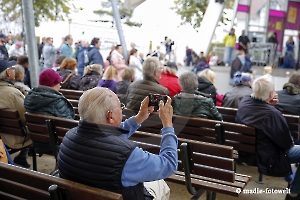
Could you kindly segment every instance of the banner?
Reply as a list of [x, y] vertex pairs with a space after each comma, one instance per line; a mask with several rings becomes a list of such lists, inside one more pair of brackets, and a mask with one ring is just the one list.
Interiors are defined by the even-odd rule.
[[278, 45], [278, 49], [281, 53], [283, 48], [282, 45], [284, 30], [283, 28], [284, 24], [284, 19], [285, 13], [281, 11], [274, 10], [270, 10], [269, 15], [268, 30], [267, 34], [268, 38], [274, 33], [272, 32], [276, 32], [277, 36]]
[[300, 16], [300, 2], [289, 1], [288, 6], [286, 22], [286, 29], [297, 30], [299, 30]]

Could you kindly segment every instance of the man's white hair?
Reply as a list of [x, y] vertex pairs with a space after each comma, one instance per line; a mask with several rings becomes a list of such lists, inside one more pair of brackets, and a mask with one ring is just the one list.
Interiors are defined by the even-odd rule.
[[108, 111], [110, 111], [115, 108], [117, 107], [117, 101], [115, 101], [113, 97], [115, 94], [107, 88], [97, 87], [94, 88], [86, 91], [85, 91], [81, 97], [80, 97], [78, 106], [78, 110], [80, 117], [80, 119], [89, 123], [99, 123], [97, 124], [104, 122], [107, 118]]
[[146, 59], [143, 64], [143, 77], [154, 77], [155, 71], [156, 70], [160, 67], [160, 63], [157, 57], [150, 57]]
[[253, 90], [252, 96], [256, 98], [264, 101], [268, 99], [270, 95], [270, 92], [274, 91], [274, 83], [272, 79], [272, 76], [268, 75], [265, 75], [258, 78], [253, 82], [252, 87], [252, 92]]

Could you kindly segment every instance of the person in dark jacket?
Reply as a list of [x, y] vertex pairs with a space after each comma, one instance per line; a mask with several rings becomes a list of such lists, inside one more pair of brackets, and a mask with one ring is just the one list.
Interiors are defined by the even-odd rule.
[[230, 82], [229, 80], [230, 85], [234, 85], [234, 74], [239, 71], [240, 72], [247, 72], [247, 67], [245, 65], [246, 61], [245, 56], [245, 52], [244, 50], [240, 50], [238, 55], [234, 60], [232, 63], [230, 73]]
[[281, 110], [282, 113], [287, 114], [296, 115], [300, 115], [300, 103], [299, 105], [300, 99], [300, 73], [294, 73], [290, 78], [288, 82], [289, 83], [284, 84], [283, 89], [277, 92], [279, 98], [279, 102], [274, 106], [278, 109]]
[[179, 85], [178, 78], [176, 75], [178, 68], [175, 62], [168, 62], [163, 66], [165, 66], [161, 75], [161, 77], [158, 81], [160, 84], [168, 89], [170, 93], [170, 97], [172, 98], [182, 90], [181, 86]]
[[8, 53], [8, 52], [5, 46], [6, 40], [7, 39], [6, 35], [5, 35], [1, 33], [0, 34], [0, 59], [2, 59], [7, 60], [9, 56]]
[[98, 81], [97, 87], [104, 87], [108, 88], [112, 91], [115, 92], [116, 90], [116, 85], [117, 71], [113, 66], [109, 66], [105, 71], [102, 79]]
[[84, 75], [81, 79], [79, 83], [79, 90], [81, 90], [85, 91], [93, 88], [96, 87], [99, 81], [102, 77], [103, 69], [101, 65], [97, 64], [93, 64], [93, 65], [86, 66], [84, 72], [85, 70]]
[[[74, 119], [75, 114], [72, 105], [59, 91], [62, 78], [59, 74], [52, 69], [43, 70], [39, 76], [39, 86], [34, 88], [28, 92], [25, 98], [24, 103], [25, 108], [26, 112], [46, 115], [64, 118], [70, 119]], [[52, 152], [52, 148], [50, 144], [42, 143], [33, 141], [35, 147], [40, 155], [44, 153]]]
[[[78, 126], [68, 131], [63, 139], [58, 156], [58, 166], [60, 177], [87, 185], [122, 194], [123, 200], [144, 200], [147, 194], [152, 197], [148, 199], [169, 199], [169, 190], [167, 185], [162, 179], [166, 178], [175, 173], [177, 169], [178, 157], [177, 148], [178, 142], [174, 131], [172, 120], [173, 111], [170, 97], [165, 104], [160, 102], [160, 117], [163, 127], [161, 131], [162, 136], [161, 145], [161, 149], [158, 155], [150, 153], [140, 148], [133, 142], [127, 139], [132, 136], [135, 132], [154, 110], [153, 106], [148, 107], [149, 99], [147, 96], [142, 102], [138, 114], [122, 122], [122, 112], [124, 106], [113, 92], [106, 88], [97, 87], [83, 93], [79, 101], [78, 111], [81, 119]], [[154, 184], [159, 190], [153, 188]]]
[[121, 75], [122, 77], [122, 81], [117, 82], [116, 87], [116, 93], [120, 101], [126, 105], [126, 95], [129, 85], [134, 81], [135, 73], [134, 69], [132, 68], [125, 68]]
[[88, 49], [88, 54], [89, 64], [99, 64], [104, 67], [104, 63], [103, 58], [100, 52], [100, 50], [101, 42], [99, 38], [93, 38], [91, 42], [91, 44], [89, 48]]
[[[256, 136], [256, 152], [257, 164], [259, 173], [272, 176], [284, 176], [290, 182], [291, 186], [290, 185], [291, 194], [287, 195], [286, 199], [300, 199], [300, 173], [299, 169], [293, 177], [290, 163], [300, 163], [300, 145], [295, 145], [287, 123], [281, 112], [273, 106], [278, 102], [276, 91], [275, 93], [274, 84], [270, 75], [266, 75], [258, 78], [252, 84], [253, 92], [250, 97], [244, 97], [240, 102], [236, 116], [236, 122], [244, 124], [256, 128], [257, 133]], [[298, 196], [295, 198], [291, 197], [293, 196]]]
[[126, 107], [133, 110], [139, 110], [140, 104], [145, 96], [149, 95], [149, 93], [155, 94], [159, 94], [170, 95], [168, 89], [159, 84], [158, 80], [160, 79], [163, 68], [160, 64], [160, 63], [157, 57], [149, 57], [144, 61], [143, 66], [143, 80], [136, 81], [129, 85], [127, 92], [126, 97], [127, 104]]
[[30, 74], [28, 61], [28, 57], [26, 56], [19, 56], [17, 60], [17, 64], [21, 65], [21, 67], [22, 65], [24, 69], [24, 73], [25, 77], [24, 76], [24, 81], [23, 81], [25, 85], [27, 85], [30, 89], [31, 87], [31, 83]]
[[79, 86], [80, 79], [78, 76], [78, 75], [75, 70], [77, 65], [77, 61], [73, 58], [65, 58], [60, 66], [60, 69], [56, 72], [60, 73], [58, 74], [63, 77], [62, 83], [61, 84], [61, 88], [63, 89], [67, 89], [78, 90]]
[[215, 85], [214, 87], [216, 77], [215, 72], [210, 69], [205, 69], [197, 74], [198, 76], [198, 91], [206, 94], [212, 98], [215, 105], [216, 105], [216, 90]]
[[179, 115], [194, 117], [206, 118], [216, 120], [223, 120], [221, 115], [216, 108], [211, 98], [207, 98], [197, 91], [198, 83], [198, 79], [196, 75], [192, 72], [185, 72], [179, 76], [179, 83], [182, 88], [182, 90], [179, 94], [175, 95], [172, 103], [174, 111], [174, 114]]
[[39, 45], [38, 43], [38, 58], [41, 59], [41, 57], [43, 50], [44, 45], [46, 42], [46, 37], [44, 37], [43, 36], [42, 41]]
[[234, 75], [235, 86], [231, 89], [224, 95], [222, 107], [238, 108], [239, 103], [243, 97], [248, 97], [251, 95], [252, 91], [251, 84], [252, 86], [252, 78], [251, 74], [238, 72]]
[[[89, 64], [88, 52], [89, 46], [89, 42], [84, 40], [82, 42], [83, 47], [82, 45], [82, 47], [79, 51], [77, 59], [77, 63], [78, 75], [80, 79], [83, 76], [85, 67]], [[103, 65], [102, 67], [104, 67]]]

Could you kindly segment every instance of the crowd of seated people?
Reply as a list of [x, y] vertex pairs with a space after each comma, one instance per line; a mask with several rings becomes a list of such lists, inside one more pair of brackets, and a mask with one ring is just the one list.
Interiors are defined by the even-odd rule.
[[[134, 131], [146, 118], [145, 112], [142, 120], [135, 119], [136, 126], [130, 127], [135, 123], [132, 119], [128, 121], [129, 125], [121, 124], [122, 116], [119, 112], [119, 104], [124, 103], [126, 107], [143, 113], [150, 109], [147, 118], [153, 110], [157, 112], [158, 108], [142, 106], [150, 100], [146, 97], [151, 93], [171, 96], [167, 104], [160, 105], [159, 109], [167, 108], [172, 111], [172, 114], [193, 117], [198, 117], [222, 121], [222, 117], [215, 107], [217, 94], [215, 85], [216, 77], [215, 72], [211, 69], [205, 69], [198, 73], [186, 72], [177, 77], [178, 67], [175, 63], [170, 62], [162, 63], [155, 57], [146, 58], [141, 66], [142, 78], [135, 80], [135, 71], [133, 67], [125, 67], [119, 70], [113, 65], [109, 65], [106, 69], [100, 64], [91, 64], [86, 66], [81, 79], [77, 74], [76, 68], [78, 64], [76, 59], [63, 56], [57, 62], [59, 68], [57, 72], [52, 68], [45, 69], [39, 75], [39, 86], [32, 88], [24, 82], [30, 80], [28, 58], [19, 56], [17, 59], [18, 65], [14, 62], [0, 60], [0, 91], [11, 95], [0, 95], [0, 108], [10, 108], [18, 110], [22, 119], [24, 119], [24, 111], [70, 119], [74, 119], [74, 111], [70, 102], [59, 92], [60, 88], [86, 91], [79, 103], [79, 113], [81, 121], [76, 132], [81, 135], [87, 125], [102, 124], [103, 128], [96, 128], [90, 132], [91, 136], [97, 131], [107, 130], [107, 125], [129, 129], [129, 133], [123, 133], [123, 129], [115, 129], [122, 133], [115, 141], [124, 140], [132, 135]], [[74, 154], [69, 152], [67, 148], [70, 142], [66, 138], [60, 153], [60, 172], [62, 177], [106, 189], [115, 188], [111, 190], [124, 194], [130, 199], [133, 191], [142, 196], [141, 188], [147, 188], [146, 182], [166, 178], [172, 171], [172, 166], [167, 166], [165, 175], [158, 176], [148, 176], [137, 179], [124, 177], [112, 171], [111, 178], [122, 179], [121, 183], [113, 182], [107, 186], [103, 186], [102, 173], [98, 174], [100, 178], [97, 184], [86, 181], [84, 173], [81, 177], [75, 177], [78, 166], [71, 163], [66, 164], [65, 161], [70, 159]], [[234, 87], [224, 95], [223, 106], [238, 108], [237, 122], [256, 127], [256, 123], [249, 122], [249, 116], [242, 114], [241, 103], [245, 106], [245, 99], [255, 100], [253, 104], [266, 103], [268, 111], [278, 114], [269, 105], [273, 106], [272, 101], [259, 96], [252, 88], [252, 75], [238, 71], [234, 75]], [[273, 105], [284, 113], [298, 115], [297, 106], [298, 91], [300, 86], [300, 75], [295, 73], [283, 87], [283, 91], [277, 91], [279, 102]], [[0, 133], [3, 141], [7, 147], [14, 148], [25, 147], [33, 143], [39, 154], [51, 152], [53, 148], [48, 144], [41, 144], [24, 137], [4, 135]], [[115, 162], [121, 166], [113, 170], [118, 170], [122, 168], [124, 173], [132, 175], [133, 171], [128, 168], [138, 162], [142, 163], [143, 156], [137, 160], [134, 151], [137, 147], [130, 143], [127, 150], [132, 153]], [[26, 160], [28, 149], [24, 148], [15, 158], [13, 162], [24, 167], [30, 167]], [[92, 103], [88, 99], [104, 100], [110, 102], [106, 108], [103, 103], [99, 103], [102, 111], [97, 112], [91, 107], [85, 107]], [[294, 146], [287, 147], [291, 142], [284, 138], [288, 145], [280, 148], [290, 152], [290, 162], [298, 162], [297, 158], [293, 157]], [[291, 190], [297, 193], [297, 184], [294, 180], [299, 176], [295, 175], [285, 174], [287, 180], [295, 185]], [[121, 59], [119, 50], [113, 53], [115, 57], [113, 62], [116, 66]], [[267, 74], [265, 78], [257, 79], [258, 83], [270, 85]], [[256, 128], [260, 128], [268, 124], [269, 114], [262, 121]], [[258, 160], [259, 169], [264, 173], [267, 164]], [[117, 95], [123, 95], [123, 99], [112, 101]], [[77, 133], [70, 133], [69, 139], [73, 137], [77, 140]], [[87, 176], [100, 173], [96, 170]], [[108, 159], [114, 160], [115, 156], [109, 155]], [[101, 119], [97, 121], [88, 121], [92, 118]], [[264, 142], [266, 138], [262, 137], [258, 140]], [[239, 57], [235, 61], [243, 63]], [[120, 144], [120, 151], [125, 147]], [[82, 145], [90, 145], [88, 141]], [[257, 106], [252, 109], [258, 110]], [[269, 147], [275, 149], [274, 145]], [[252, 107], [247, 104], [248, 108]], [[106, 141], [109, 143], [114, 141]]]

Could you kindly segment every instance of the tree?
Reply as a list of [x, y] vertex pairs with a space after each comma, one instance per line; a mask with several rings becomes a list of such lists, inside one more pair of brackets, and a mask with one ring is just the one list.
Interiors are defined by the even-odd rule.
[[[174, 0], [175, 6], [170, 8], [173, 10], [179, 15], [180, 15], [182, 20], [181, 25], [185, 24], [189, 23], [188, 24], [192, 25], [194, 29], [200, 27], [201, 22], [204, 16], [206, 10], [208, 6], [210, 0]], [[234, 3], [234, 0], [227, 0], [225, 8], [232, 8]], [[226, 25], [226, 23], [230, 21], [228, 18], [224, 17], [224, 14], [226, 14], [225, 10], [221, 19], [221, 22]]]
[[[33, 0], [34, 15], [35, 25], [37, 27], [39, 26], [41, 21], [44, 20], [65, 20], [68, 16], [72, 10], [76, 11], [74, 4], [70, 3], [74, 0]], [[2, 11], [3, 15], [3, 19], [0, 19], [0, 20], [8, 22], [14, 22], [19, 20], [22, 19], [22, 1], [20, 0], [1, 0], [0, 7], [1, 12]]]
[[[129, 9], [124, 7], [124, 3], [122, 1], [118, 0], [118, 4], [119, 10], [120, 15], [123, 22], [125, 24], [131, 27], [133, 26], [140, 27], [142, 24], [138, 22], [135, 22], [131, 21], [132, 16], [133, 12], [133, 10]], [[101, 3], [102, 9], [100, 10], [95, 10], [94, 12], [95, 14], [99, 14], [101, 16], [107, 15], [113, 17], [112, 7], [111, 5], [111, 1], [109, 0], [105, 1], [102, 1]]]

